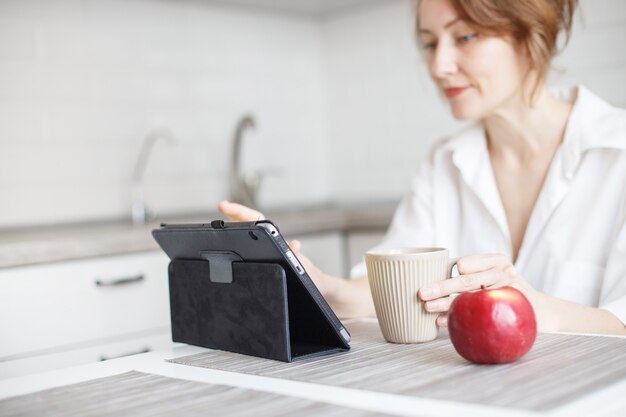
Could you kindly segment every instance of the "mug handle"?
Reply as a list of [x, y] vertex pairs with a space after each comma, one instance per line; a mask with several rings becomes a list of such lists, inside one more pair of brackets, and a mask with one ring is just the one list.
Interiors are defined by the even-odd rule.
[[446, 279], [448, 279], [452, 278], [451, 274], [454, 267], [455, 265], [456, 267], [458, 260], [461, 258], [459, 257], [455, 258], [452, 258], [448, 260], [448, 267], [447, 272]]

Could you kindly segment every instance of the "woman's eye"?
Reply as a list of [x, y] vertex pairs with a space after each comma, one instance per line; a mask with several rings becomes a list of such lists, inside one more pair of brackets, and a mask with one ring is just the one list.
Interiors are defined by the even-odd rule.
[[464, 35], [458, 37], [457, 40], [459, 43], [464, 44], [469, 42], [477, 37], [479, 35], [476, 33], [472, 33]]
[[425, 50], [433, 50], [436, 48], [437, 44], [437, 43], [433, 41], [434, 42], [423, 42], [422, 44], [422, 48]]

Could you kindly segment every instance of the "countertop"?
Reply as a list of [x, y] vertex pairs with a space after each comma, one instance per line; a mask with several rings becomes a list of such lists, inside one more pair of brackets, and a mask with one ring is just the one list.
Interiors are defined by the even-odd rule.
[[[154, 250], [159, 249], [151, 235], [151, 231], [162, 223], [205, 223], [211, 220], [223, 218], [220, 213], [207, 211], [207, 214], [193, 214], [161, 218], [143, 225], [134, 225], [128, 220], [117, 220], [50, 226], [0, 229], [0, 269], [45, 263]], [[283, 235], [287, 237], [319, 233], [385, 230], [389, 224], [399, 201], [383, 201], [346, 204], [328, 204], [314, 205], [285, 209], [263, 210], [266, 217], [276, 223]]]

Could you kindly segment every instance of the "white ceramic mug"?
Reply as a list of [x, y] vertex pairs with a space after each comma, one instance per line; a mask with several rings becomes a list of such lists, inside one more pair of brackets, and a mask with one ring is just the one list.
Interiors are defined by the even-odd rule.
[[406, 248], [380, 251], [369, 251], [365, 255], [369, 283], [379, 324], [384, 337], [388, 341], [394, 343], [419, 343], [433, 340], [437, 337], [438, 331], [436, 320], [438, 313], [431, 313], [426, 311], [417, 296], [418, 290], [429, 283], [440, 281], [450, 278], [451, 272], [458, 259], [449, 259], [448, 249], [443, 248]]

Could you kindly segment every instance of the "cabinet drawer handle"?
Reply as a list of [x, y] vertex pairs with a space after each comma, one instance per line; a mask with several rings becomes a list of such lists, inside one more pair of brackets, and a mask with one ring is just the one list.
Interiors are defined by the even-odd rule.
[[152, 350], [148, 347], [144, 347], [139, 350], [125, 353], [118, 355], [112, 356], [100, 355], [99, 361], [105, 361], [134, 355], [139, 354], [150, 352]]
[[139, 274], [139, 275], [109, 280], [96, 279], [95, 283], [97, 287], [115, 286], [133, 283], [140, 282], [145, 279], [145, 274]]

